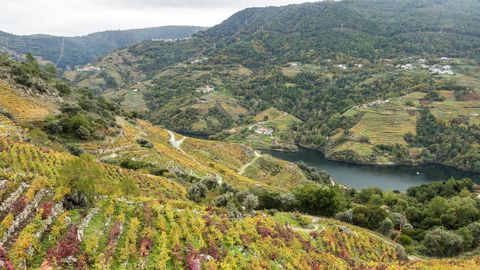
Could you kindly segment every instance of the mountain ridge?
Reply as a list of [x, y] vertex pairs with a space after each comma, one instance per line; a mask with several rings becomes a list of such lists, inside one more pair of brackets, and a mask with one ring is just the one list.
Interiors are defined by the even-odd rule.
[[[19, 58], [29, 52], [38, 57], [51, 62], [56, 63], [58, 67], [64, 68], [69, 65], [72, 68], [86, 64], [98, 57], [113, 50], [145, 40], [156, 39], [181, 39], [190, 37], [193, 33], [207, 29], [205, 27], [191, 26], [162, 26], [148, 28], [106, 31], [91, 33], [87, 35], [70, 37], [40, 34], [28, 35], [16, 35], [0, 31], [0, 49], [2, 48], [15, 53]], [[63, 58], [59, 58], [62, 47], [64, 52]]]

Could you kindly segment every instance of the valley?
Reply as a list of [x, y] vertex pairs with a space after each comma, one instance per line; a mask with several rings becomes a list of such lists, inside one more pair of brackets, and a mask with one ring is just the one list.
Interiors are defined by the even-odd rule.
[[[342, 0], [242, 9], [214, 27], [162, 27], [95, 33], [84, 37], [20, 36], [0, 32], [0, 66], [0, 269], [182, 269], [197, 270], [236, 269], [400, 269], [480, 269], [480, 28], [480, 1], [468, 0]], [[140, 1], [131, 4], [146, 12], [147, 4]]]

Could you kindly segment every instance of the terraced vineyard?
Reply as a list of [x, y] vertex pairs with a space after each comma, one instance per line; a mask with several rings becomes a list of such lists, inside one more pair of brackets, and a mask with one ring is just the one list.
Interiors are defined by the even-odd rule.
[[9, 118], [2, 114], [0, 114], [0, 137], [13, 137], [19, 134], [21, 130], [21, 128], [17, 127]]
[[[230, 221], [222, 211], [192, 207], [187, 203], [172, 203], [162, 204], [149, 200], [113, 200], [106, 198], [100, 201], [92, 208], [81, 210], [65, 210], [60, 203], [56, 202], [49, 191], [33, 184], [29, 186], [23, 182], [7, 182], [8, 190], [16, 191], [2, 201], [1, 243], [4, 248], [4, 259], [15, 267], [33, 269], [55, 264], [63, 268], [76, 267], [86, 269], [180, 269], [203, 265], [205, 269], [275, 269], [286, 268], [303, 269], [329, 266], [339, 270], [348, 267], [366, 267], [370, 265], [367, 261], [378, 261], [377, 265], [395, 262], [397, 258], [394, 246], [363, 231], [353, 232], [349, 228], [329, 227], [318, 234], [297, 232], [288, 226], [278, 224], [271, 218], [261, 214], [236, 221]], [[363, 254], [356, 261], [345, 260], [354, 254]]]
[[[172, 172], [198, 176], [198, 177], [222, 175], [221, 180], [237, 187], [244, 188], [254, 185], [263, 186], [274, 189], [282, 189], [277, 185], [273, 185], [274, 179], [279, 179], [290, 182], [289, 187], [304, 179], [298, 167], [289, 165], [279, 159], [269, 158], [269, 162], [275, 165], [284, 177], [278, 178], [278, 173], [267, 172], [264, 168], [248, 174], [248, 178], [237, 173], [243, 165], [248, 163], [255, 158], [254, 150], [238, 144], [200, 140], [188, 137], [181, 145], [183, 152], [177, 149], [169, 143], [170, 136], [167, 131], [144, 121], [138, 121], [135, 125], [120, 118], [116, 120], [122, 128], [123, 132], [121, 136], [106, 141], [85, 143], [80, 146], [99, 159], [105, 161], [128, 159], [133, 159], [152, 164]], [[153, 148], [146, 148], [139, 145], [136, 141], [141, 138], [145, 139], [153, 144]]]
[[51, 190], [34, 182], [18, 180], [1, 180], [2, 191], [0, 207], [0, 243], [3, 247], [1, 259], [9, 269], [48, 269], [53, 265], [63, 268], [94, 269], [353, 269], [425, 269], [450, 267], [473, 267], [478, 262], [474, 260], [454, 261], [420, 261], [405, 263], [400, 261], [396, 245], [366, 230], [327, 219], [319, 219], [314, 223], [318, 230], [302, 230], [260, 212], [255, 215], [236, 220], [229, 219], [224, 210], [199, 207], [185, 201], [172, 201], [160, 203], [156, 200], [135, 198], [130, 200], [105, 197], [89, 208], [67, 210], [53, 195]]
[[2, 97], [0, 100], [0, 107], [11, 114], [17, 121], [23, 122], [35, 120], [42, 120], [47, 116], [52, 113], [57, 109], [55, 104], [50, 97], [39, 99], [40, 98], [35, 99], [26, 95], [21, 95], [12, 89], [12, 85], [0, 80], [0, 96]]
[[[36, 185], [47, 186], [51, 186], [53, 182], [57, 181], [59, 176], [59, 170], [63, 168], [67, 161], [77, 158], [67, 154], [56, 152], [46, 148], [44, 149], [36, 147], [26, 143], [18, 142], [14, 142], [7, 140], [0, 140], [0, 146], [1, 150], [0, 155], [0, 167], [5, 168], [0, 172], [8, 178], [19, 179], [29, 179]], [[144, 196], [157, 196], [158, 199], [181, 199], [185, 198], [185, 189], [179, 185], [174, 183], [167, 179], [162, 177], [143, 174], [139, 172], [129, 171], [116, 166], [99, 163], [103, 174], [109, 182], [113, 183], [130, 179], [134, 179], [139, 185]]]
[[[407, 143], [404, 138], [407, 133], [415, 134], [418, 115], [424, 105], [428, 105], [429, 109], [436, 118], [447, 123], [454, 121], [460, 121], [469, 125], [478, 125], [480, 122], [478, 103], [479, 98], [477, 92], [473, 91], [465, 100], [458, 100], [453, 91], [441, 90], [439, 93], [443, 100], [428, 102], [424, 100], [426, 93], [418, 92], [414, 92], [407, 95], [378, 103], [367, 104], [360, 106], [356, 106], [343, 114], [347, 117], [361, 116], [359, 122], [347, 131], [341, 130], [337, 131], [336, 135], [332, 137], [334, 146], [327, 155], [333, 156], [338, 153], [344, 151], [351, 151], [366, 161], [373, 155], [376, 159], [369, 162], [383, 164], [394, 163], [394, 157], [378, 155], [374, 151], [375, 146], [380, 145], [392, 145], [399, 144], [407, 147]], [[408, 155], [415, 159], [422, 149], [414, 148], [409, 148]], [[346, 132], [348, 136], [343, 135]]]

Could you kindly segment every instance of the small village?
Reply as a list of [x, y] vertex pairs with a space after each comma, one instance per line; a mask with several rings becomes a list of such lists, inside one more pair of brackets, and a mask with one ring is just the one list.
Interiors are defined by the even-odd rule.
[[99, 71], [103, 69], [104, 68], [94, 66], [90, 64], [88, 64], [80, 68], [77, 68], [76, 71], [83, 72]]
[[[428, 70], [431, 74], [446, 75], [455, 75], [455, 74], [452, 68], [452, 65], [448, 64], [441, 64], [427, 65], [427, 60], [422, 58], [416, 61], [416, 63], [399, 64], [395, 67], [404, 70], [410, 70], [419, 69], [417, 68]], [[449, 62], [451, 58], [445, 57], [441, 57], [440, 60], [444, 63]]]

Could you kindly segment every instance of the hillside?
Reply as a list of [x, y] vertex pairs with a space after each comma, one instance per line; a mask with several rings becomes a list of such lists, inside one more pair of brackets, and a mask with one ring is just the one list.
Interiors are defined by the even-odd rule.
[[35, 56], [47, 61], [54, 63], [59, 68], [82, 66], [106, 53], [110, 53], [116, 49], [124, 47], [142, 41], [155, 39], [166, 40], [184, 39], [189, 37], [193, 34], [205, 29], [204, 27], [186, 26], [165, 26], [163, 27], [99, 32], [79, 37], [65, 37], [45, 35], [31, 35], [23, 36], [15, 35], [0, 31], [0, 51], [5, 51], [15, 56], [22, 57], [27, 53], [31, 53]]
[[[137, 110], [153, 122], [174, 130], [220, 135], [237, 127], [247, 126], [253, 117], [272, 106], [304, 122], [292, 126], [287, 141], [320, 150], [333, 159], [358, 163], [421, 163], [438, 162], [461, 169], [478, 171], [479, 156], [462, 148], [440, 150], [432, 145], [440, 145], [453, 136], [459, 136], [459, 141], [473, 149], [478, 145], [478, 128], [473, 120], [467, 123], [471, 136], [463, 136], [458, 133], [460, 122], [445, 118], [444, 125], [449, 127], [447, 134], [436, 136], [437, 141], [428, 143], [411, 142], [411, 159], [406, 161], [389, 157], [374, 158], [375, 134], [370, 139], [368, 118], [373, 114], [352, 113], [353, 108], [376, 102], [400, 98], [408, 94], [423, 93], [435, 96], [440, 91], [452, 91], [457, 96], [475, 96], [479, 86], [478, 82], [480, 34], [474, 22], [480, 18], [479, 2], [470, 0], [407, 1], [385, 0], [365, 0], [361, 1], [332, 1], [275, 7], [246, 9], [234, 15], [219, 25], [193, 36], [190, 40], [174, 42], [143, 42], [113, 53], [94, 63], [103, 70], [86, 73], [67, 74], [68, 79], [81, 86], [89, 86], [99, 92], [107, 91], [104, 96], [130, 110]], [[397, 138], [416, 131], [417, 122], [411, 117], [400, 125], [401, 131], [392, 131]], [[439, 106], [436, 110], [449, 115], [450, 106]], [[422, 101], [411, 114], [430, 105]], [[392, 148], [399, 140], [389, 140], [386, 148]], [[415, 158], [415, 151], [423, 153], [424, 158]], [[355, 139], [347, 134], [349, 130], [358, 135]], [[359, 141], [373, 141], [371, 147]], [[439, 153], [449, 151], [451, 155]]]
[[291, 115], [285, 112], [280, 111], [272, 107], [254, 116], [251, 123], [245, 126], [235, 127], [226, 131], [215, 138], [244, 144], [252, 146], [258, 149], [266, 148], [267, 149], [278, 149], [282, 150], [295, 151], [297, 148], [294, 142], [295, 138], [293, 127], [302, 123], [302, 121]]
[[[21, 64], [2, 56], [0, 63], [2, 94], [0, 122], [0, 260], [7, 269], [41, 269], [64, 268], [94, 269], [382, 269], [474, 269], [480, 266], [477, 255], [480, 244], [478, 193], [471, 179], [454, 180], [411, 188], [406, 193], [386, 192], [373, 188], [358, 191], [339, 186], [326, 174], [304, 165], [285, 162], [257, 152], [250, 147], [234, 143], [201, 140], [183, 136], [140, 119], [88, 91], [73, 88], [48, 73], [49, 67], [39, 65], [33, 57]], [[271, 107], [254, 117], [254, 121], [270, 121], [279, 129], [300, 120]], [[25, 110], [12, 106], [13, 102], [19, 102]]]

